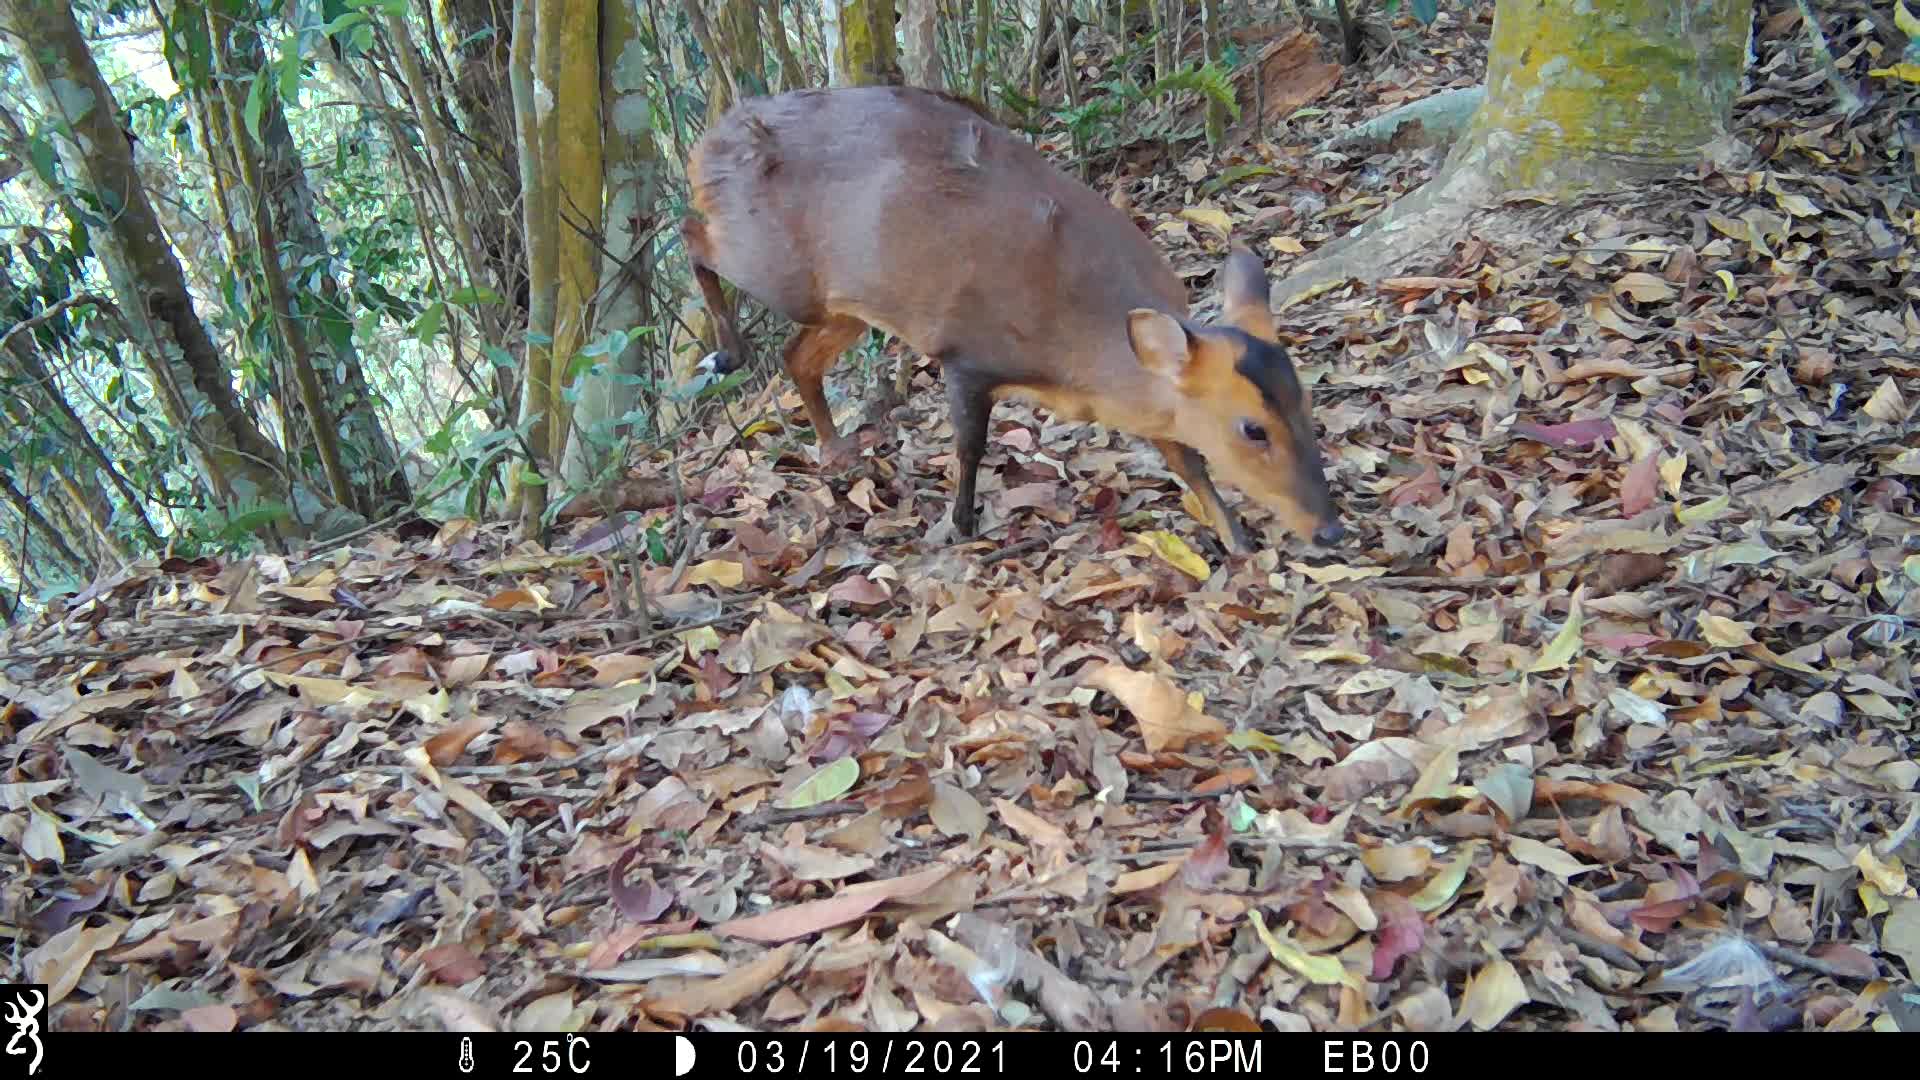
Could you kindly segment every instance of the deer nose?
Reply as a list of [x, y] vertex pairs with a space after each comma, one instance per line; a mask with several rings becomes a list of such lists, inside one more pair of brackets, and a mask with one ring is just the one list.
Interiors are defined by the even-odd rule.
[[1346, 535], [1344, 528], [1337, 522], [1332, 522], [1321, 526], [1313, 533], [1313, 542], [1319, 546], [1330, 547], [1337, 545]]

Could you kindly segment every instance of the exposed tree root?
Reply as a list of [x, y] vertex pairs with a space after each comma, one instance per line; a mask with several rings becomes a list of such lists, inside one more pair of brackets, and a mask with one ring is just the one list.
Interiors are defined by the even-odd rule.
[[[1375, 282], [1445, 257], [1474, 216], [1510, 197], [1564, 199], [1610, 189], [1635, 181], [1674, 173], [1683, 166], [1679, 161], [1606, 154], [1570, 154], [1553, 168], [1535, 170], [1525, 184], [1507, 168], [1518, 150], [1516, 136], [1475, 126], [1459, 138], [1432, 180], [1406, 195], [1384, 211], [1331, 242], [1273, 285], [1269, 296], [1279, 311], [1346, 281]], [[1746, 149], [1727, 136], [1700, 149], [1698, 158], [1726, 165], [1745, 155]], [[1400, 117], [1393, 126], [1411, 122], [1414, 117]], [[1396, 116], [1390, 113], [1378, 122], [1385, 124]]]
[[1390, 208], [1320, 249], [1318, 254], [1272, 285], [1270, 296], [1276, 310], [1283, 310], [1335, 284], [1355, 279], [1367, 283], [1399, 274], [1414, 263], [1436, 259], [1451, 248], [1447, 238], [1463, 230], [1469, 218], [1490, 200], [1496, 189], [1477, 171], [1446, 168], [1432, 181], [1395, 202]]
[[1484, 85], [1445, 91], [1410, 102], [1329, 138], [1316, 147], [1316, 152], [1371, 153], [1385, 150], [1450, 145], [1464, 133], [1485, 95]]

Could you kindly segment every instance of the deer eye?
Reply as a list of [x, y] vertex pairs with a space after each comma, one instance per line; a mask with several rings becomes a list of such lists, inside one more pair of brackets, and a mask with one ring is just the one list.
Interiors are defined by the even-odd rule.
[[1268, 435], [1265, 428], [1252, 420], [1242, 419], [1239, 424], [1239, 430], [1242, 437], [1253, 443], [1264, 445], [1268, 442]]

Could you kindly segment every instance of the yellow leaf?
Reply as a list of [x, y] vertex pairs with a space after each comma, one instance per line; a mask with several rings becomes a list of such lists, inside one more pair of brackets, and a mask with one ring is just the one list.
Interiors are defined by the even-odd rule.
[[1904, 419], [1908, 409], [1900, 390], [1891, 377], [1887, 377], [1862, 409], [1873, 418], [1889, 424], [1898, 424]]
[[1681, 524], [1689, 527], [1713, 521], [1717, 518], [1728, 508], [1730, 501], [1728, 496], [1723, 494], [1691, 507], [1682, 507], [1675, 510], [1675, 517]]
[[824, 680], [827, 684], [833, 699], [837, 701], [852, 697], [857, 691], [856, 687], [844, 676], [837, 671], [830, 669], [824, 674]]
[[1920, 40], [1920, 17], [1916, 17], [1906, 6], [1903, 0], [1896, 0], [1894, 8], [1894, 20], [1896, 27], [1902, 31], [1911, 40]]
[[460, 806], [504, 835], [510, 837], [514, 835], [512, 828], [481, 794], [450, 778], [444, 778], [439, 781], [440, 790], [452, 802]]
[[1658, 469], [1671, 497], [1678, 499], [1681, 493], [1681, 483], [1686, 469], [1687, 459], [1682, 453], [1661, 458]]
[[1139, 534], [1139, 539], [1145, 541], [1152, 550], [1171, 565], [1201, 582], [1205, 582], [1212, 573], [1207, 562], [1173, 533], [1161, 530], [1151, 530]]
[[1431, 864], [1432, 854], [1428, 848], [1415, 843], [1406, 843], [1366, 849], [1361, 852], [1362, 862], [1370, 874], [1377, 880], [1390, 883], [1406, 880], [1425, 872]]
[[1137, 719], [1149, 751], [1157, 753], [1167, 750], [1182, 752], [1190, 741], [1212, 742], [1224, 739], [1228, 732], [1223, 723], [1194, 708], [1186, 697], [1169, 681], [1150, 672], [1137, 672], [1115, 664], [1101, 664], [1082, 671], [1081, 684], [1105, 690], [1120, 701]]
[[1466, 878], [1478, 848], [1478, 842], [1471, 842], [1465, 846], [1460, 855], [1426, 883], [1410, 900], [1415, 908], [1424, 913], [1431, 913], [1451, 903]]
[[1469, 977], [1463, 992], [1458, 1013], [1459, 1020], [1483, 1031], [1496, 1027], [1517, 1008], [1533, 1001], [1514, 965], [1504, 959], [1495, 957], [1488, 965]]
[[1180, 217], [1225, 236], [1230, 235], [1233, 227], [1233, 221], [1227, 214], [1217, 208], [1202, 206], [1186, 208], [1180, 211]]
[[854, 757], [843, 757], [822, 767], [806, 779], [779, 805], [789, 809], [805, 808], [837, 798], [851, 789], [860, 776], [860, 762]]
[[1372, 693], [1392, 687], [1405, 680], [1406, 675], [1400, 672], [1373, 668], [1369, 668], [1355, 673], [1334, 690], [1335, 695], [1356, 695]]
[[1386, 575], [1390, 571], [1384, 567], [1356, 567], [1336, 564], [1323, 566], [1315, 566], [1297, 561], [1289, 561], [1289, 568], [1303, 574], [1319, 584], [1356, 580]]
[[722, 643], [722, 639], [715, 627], [707, 626], [682, 632], [677, 635], [687, 648], [689, 658], [697, 657], [708, 651], [717, 651]]
[[1637, 302], [1656, 302], [1671, 299], [1678, 293], [1665, 279], [1642, 271], [1634, 271], [1622, 275], [1612, 286], [1616, 295], [1627, 295]]
[[1739, 298], [1735, 279], [1729, 271], [1722, 269], [1715, 271], [1715, 275], [1723, 284], [1727, 301], [1732, 302]]
[[1515, 836], [1508, 839], [1508, 852], [1516, 862], [1533, 866], [1565, 879], [1595, 870], [1597, 866], [1582, 863], [1565, 851], [1537, 840]]
[[1752, 644], [1754, 640], [1749, 632], [1753, 624], [1739, 622], [1720, 616], [1703, 612], [1697, 618], [1702, 638], [1709, 644], [1719, 648], [1730, 648]]
[[1277, 251], [1287, 254], [1303, 254], [1306, 250], [1298, 240], [1290, 236], [1277, 236], [1269, 239], [1269, 245]]
[[1779, 654], [1756, 642], [1744, 648], [1743, 653], [1768, 664], [1802, 672], [1823, 680], [1830, 678], [1825, 672], [1785, 655]]
[[1276, 960], [1310, 982], [1321, 985], [1345, 985], [1357, 990], [1362, 990], [1361, 981], [1344, 967], [1336, 955], [1310, 955], [1291, 942], [1278, 937], [1268, 929], [1259, 910], [1255, 909], [1248, 913], [1256, 933]]
[[1896, 862], [1879, 860], [1875, 857], [1870, 848], [1863, 846], [1853, 860], [1853, 865], [1861, 871], [1864, 880], [1876, 888], [1885, 896], [1914, 896], [1914, 890], [1907, 880], [1904, 869]]
[[1243, 729], [1228, 736], [1227, 744], [1237, 749], [1257, 749], [1276, 753], [1283, 752], [1284, 746], [1271, 735], [1264, 732]]
[[1220, 527], [1220, 523], [1213, 521], [1209, 507], [1202, 502], [1192, 490], [1183, 488], [1181, 492], [1181, 506], [1194, 520], [1205, 523], [1212, 527], [1218, 529], [1223, 536], [1227, 530]]
[[702, 585], [717, 585], [724, 588], [737, 588], [744, 582], [744, 567], [737, 561], [715, 559], [703, 561], [690, 569], [685, 582], [687, 588]]
[[1304, 662], [1322, 663], [1333, 662], [1370, 663], [1372, 658], [1367, 654], [1338, 647], [1320, 647], [1299, 651], [1294, 658]]
[[1790, 193], [1778, 193], [1776, 199], [1781, 208], [1791, 215], [1798, 217], [1807, 217], [1818, 216], [1820, 210], [1811, 200], [1802, 195]]
[[1401, 813], [1409, 813], [1423, 804], [1436, 801], [1443, 801], [1453, 796], [1459, 767], [1459, 753], [1457, 747], [1449, 746], [1436, 755], [1416, 780], [1401, 806]]
[[1581, 644], [1581, 628], [1583, 620], [1581, 607], [1584, 591], [1583, 585], [1574, 591], [1567, 619], [1561, 629], [1543, 651], [1539, 658], [1526, 670], [1531, 673], [1557, 670], [1567, 666], [1577, 653]]

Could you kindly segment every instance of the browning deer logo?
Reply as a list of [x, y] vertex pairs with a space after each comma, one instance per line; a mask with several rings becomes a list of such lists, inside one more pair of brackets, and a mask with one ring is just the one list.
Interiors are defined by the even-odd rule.
[[28, 1076], [35, 1075], [42, 1061], [43, 1049], [40, 1037], [40, 1014], [46, 1003], [46, 996], [43, 990], [37, 987], [29, 991], [15, 991], [6, 1002], [4, 1020], [15, 1029], [5, 1045], [5, 1053], [10, 1056], [31, 1055], [26, 1071]]

